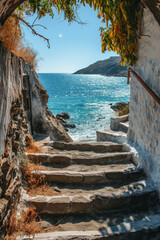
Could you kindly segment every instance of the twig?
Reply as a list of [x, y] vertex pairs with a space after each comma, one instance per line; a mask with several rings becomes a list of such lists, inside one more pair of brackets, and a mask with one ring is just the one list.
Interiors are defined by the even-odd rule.
[[31, 32], [37, 36], [41, 37], [42, 38], [46, 41], [47, 41], [47, 45], [49, 49], [50, 48], [50, 44], [49, 39], [40, 34], [35, 31], [31, 25], [22, 18], [19, 16], [15, 14], [12, 14], [12, 16], [13, 16], [22, 22], [33, 31]]
[[44, 29], [48, 29], [46, 27], [40, 24], [36, 24], [32, 25], [32, 27], [39, 26], [39, 27], [43, 27]]
[[37, 21], [38, 17], [36, 17], [32, 24], [32, 28], [33, 27], [35, 22]]

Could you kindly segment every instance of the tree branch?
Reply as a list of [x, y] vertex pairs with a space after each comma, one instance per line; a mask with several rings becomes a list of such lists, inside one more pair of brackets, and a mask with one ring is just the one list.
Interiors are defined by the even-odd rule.
[[13, 1], [7, 0], [0, 0], [0, 25], [3, 25], [8, 17], [13, 13], [18, 6], [22, 4], [25, 0], [11, 0]]
[[42, 38], [46, 41], [47, 41], [47, 45], [49, 49], [50, 47], [50, 43], [49, 39], [40, 34], [36, 32], [34, 28], [27, 22], [25, 20], [19, 16], [13, 13], [12, 16], [13, 16], [22, 22], [28, 27], [31, 29], [33, 34]]

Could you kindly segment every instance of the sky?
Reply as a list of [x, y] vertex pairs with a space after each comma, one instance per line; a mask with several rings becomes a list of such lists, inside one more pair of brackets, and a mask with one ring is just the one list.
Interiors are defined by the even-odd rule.
[[[42, 24], [48, 29], [44, 29], [41, 27], [35, 27], [36, 31], [50, 39], [50, 49], [47, 48], [47, 43], [41, 38], [32, 34], [31, 30], [26, 27], [22, 25], [24, 35], [26, 40], [38, 53], [39, 62], [37, 71], [40, 73], [72, 73], [93, 63], [99, 60], [103, 60], [108, 58], [111, 56], [116, 56], [116, 54], [112, 52], [101, 53], [101, 40], [99, 28], [102, 26], [106, 26], [97, 17], [97, 13], [92, 9], [88, 6], [84, 7], [83, 6], [78, 10], [78, 14], [82, 22], [86, 24], [79, 24], [75, 22], [69, 24], [66, 19], [64, 21], [63, 15], [59, 15], [55, 13], [53, 20], [51, 17], [47, 16], [38, 21], [37, 24]], [[27, 21], [32, 23], [35, 17], [28, 17]]]

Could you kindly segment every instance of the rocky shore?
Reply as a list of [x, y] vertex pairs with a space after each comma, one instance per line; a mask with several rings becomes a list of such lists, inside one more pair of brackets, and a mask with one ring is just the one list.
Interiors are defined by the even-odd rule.
[[68, 128], [76, 128], [76, 125], [74, 123], [70, 123], [65, 119], [70, 119], [70, 115], [68, 113], [64, 112], [63, 112], [61, 113], [60, 113], [56, 115], [56, 119], [62, 124], [66, 131], [68, 131]]

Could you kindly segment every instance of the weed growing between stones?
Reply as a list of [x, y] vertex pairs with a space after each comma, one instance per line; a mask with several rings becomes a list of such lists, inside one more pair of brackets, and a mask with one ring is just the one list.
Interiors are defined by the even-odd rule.
[[28, 145], [25, 150], [27, 153], [41, 153], [43, 151], [42, 148], [37, 146], [34, 140], [30, 140], [28, 143]]
[[122, 107], [118, 110], [117, 111], [118, 115], [121, 116], [125, 115], [129, 113], [129, 101], [128, 104], [126, 106]]
[[6, 234], [5, 240], [14, 240], [19, 235], [29, 235], [41, 232], [42, 230], [38, 222], [42, 221], [41, 220], [39, 216], [35, 213], [35, 209], [31, 208], [30, 208], [26, 211], [22, 211], [20, 218], [17, 218], [16, 213], [17, 212], [13, 212], [9, 222], [6, 227], [6, 231], [7, 235]]
[[32, 164], [29, 160], [24, 161], [26, 162], [21, 163], [21, 168], [22, 176], [25, 186], [26, 189], [28, 193], [32, 190], [36, 188], [38, 186], [43, 185], [44, 187], [45, 183], [45, 177], [43, 176], [37, 175], [33, 172], [39, 170], [39, 165], [37, 164], [36, 166], [33, 162]]

